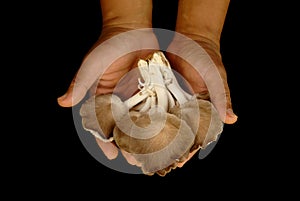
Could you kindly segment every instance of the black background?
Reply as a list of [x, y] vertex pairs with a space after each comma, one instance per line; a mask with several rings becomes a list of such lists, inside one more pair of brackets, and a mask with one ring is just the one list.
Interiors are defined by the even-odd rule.
[[[16, 29], [13, 36], [16, 44], [10, 47], [12, 53], [16, 52], [21, 56], [8, 60], [13, 64], [18, 62], [27, 63], [26, 67], [18, 65], [18, 76], [25, 79], [18, 82], [12, 93], [18, 96], [22, 93], [25, 100], [21, 103], [16, 98], [17, 112], [21, 108], [26, 108], [22, 112], [22, 126], [11, 126], [12, 130], [21, 130], [13, 141], [13, 146], [6, 152], [11, 152], [16, 147], [16, 153], [8, 157], [10, 161], [4, 164], [10, 171], [11, 178], [8, 186], [12, 187], [16, 184], [21, 187], [34, 184], [33, 188], [37, 188], [49, 196], [61, 193], [79, 193], [85, 188], [90, 189], [90, 193], [98, 195], [106, 194], [117, 196], [116, 189], [129, 188], [135, 193], [138, 188], [142, 193], [153, 192], [164, 192], [168, 195], [195, 194], [196, 198], [203, 192], [221, 192], [225, 187], [231, 189], [224, 194], [228, 194], [237, 197], [237, 190], [244, 195], [256, 197], [260, 193], [267, 194], [273, 192], [273, 188], [267, 191], [266, 186], [277, 184], [283, 179], [291, 178], [286, 171], [278, 167], [286, 163], [286, 158], [281, 148], [282, 144], [274, 141], [276, 134], [279, 130], [273, 129], [275, 125], [283, 124], [284, 120], [269, 105], [278, 88], [274, 88], [273, 75], [262, 71], [270, 71], [270, 67], [275, 67], [268, 62], [276, 55], [268, 56], [272, 49], [273, 40], [270, 35], [274, 28], [273, 23], [278, 21], [274, 15], [275, 11], [266, 14], [266, 6], [248, 1], [231, 1], [222, 33], [221, 44], [221, 50], [224, 64], [228, 74], [228, 81], [231, 92], [233, 108], [239, 117], [237, 122], [232, 125], [225, 125], [224, 130], [214, 150], [204, 159], [200, 160], [196, 157], [187, 162], [185, 166], [172, 171], [164, 177], [126, 174], [112, 170], [101, 164], [90, 155], [80, 141], [73, 120], [72, 109], [59, 107], [56, 100], [66, 91], [85, 54], [97, 39], [101, 31], [101, 14], [98, 0], [84, 1], [60, 1], [27, 3], [19, 4], [18, 8], [14, 10], [17, 15], [22, 9], [23, 4], [30, 7], [9, 25]], [[177, 6], [176, 1], [164, 1], [154, 0], [153, 27], [174, 30]], [[31, 190], [26, 192], [31, 195], [35, 191]], [[277, 33], [282, 29], [275, 26]], [[129, 191], [128, 198], [133, 195]], [[169, 186], [171, 190], [165, 191]]]

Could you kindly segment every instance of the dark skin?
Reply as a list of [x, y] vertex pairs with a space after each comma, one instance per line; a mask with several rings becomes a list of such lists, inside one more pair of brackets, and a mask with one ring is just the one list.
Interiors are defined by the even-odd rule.
[[[63, 107], [72, 107], [81, 101], [87, 92], [99, 94], [103, 94], [112, 93], [120, 78], [135, 67], [138, 59], [145, 58], [152, 52], [159, 50], [159, 45], [156, 37], [152, 30], [152, 0], [130, 0], [131, 4], [126, 0], [100, 0], [102, 12], [103, 27], [99, 39], [87, 54], [83, 61], [66, 94], [58, 99], [58, 104]], [[167, 50], [166, 55], [172, 67], [182, 75], [195, 93], [199, 93], [210, 92], [211, 97], [213, 97], [212, 102], [219, 112], [224, 123], [231, 124], [237, 122], [237, 116], [233, 113], [229, 87], [227, 83], [227, 76], [220, 52], [220, 38], [229, 3], [229, 0], [220, 1], [218, 0], [179, 0], [178, 9], [178, 13], [175, 31], [191, 39], [198, 44], [207, 52], [216, 67], [218, 76], [223, 87], [215, 87], [215, 76], [208, 73], [206, 77], [198, 73], [200, 68], [195, 67], [175, 53], [197, 57], [197, 51], [191, 51], [190, 46], [194, 48], [192, 43], [188, 44], [182, 37], [175, 37]], [[116, 158], [118, 154], [118, 148], [112, 143], [107, 143], [97, 140], [98, 145], [109, 159]], [[130, 164], [139, 166], [133, 157], [129, 154], [121, 150], [124, 156]], [[177, 165], [181, 167], [199, 150], [195, 150], [189, 156], [187, 160]], [[196, 52], [191, 54], [188, 52]]]

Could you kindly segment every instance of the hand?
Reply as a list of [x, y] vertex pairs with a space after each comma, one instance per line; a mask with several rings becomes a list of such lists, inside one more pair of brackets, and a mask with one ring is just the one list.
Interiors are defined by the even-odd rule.
[[[174, 39], [169, 46], [167, 50], [167, 57], [172, 67], [184, 77], [189, 84], [190, 90], [196, 93], [205, 93], [209, 92], [212, 103], [216, 108], [223, 122], [227, 124], [234, 124], [237, 120], [237, 116], [233, 113], [229, 87], [227, 81], [227, 77], [225, 68], [223, 64], [219, 48], [219, 45], [208, 39], [199, 36], [193, 35], [189, 38], [176, 32]], [[183, 162], [178, 164], [178, 167], [182, 167], [199, 149], [189, 154], [189, 157]]]
[[[91, 94], [103, 94], [112, 93], [120, 78], [136, 66], [138, 59], [146, 57], [151, 52], [158, 49], [159, 47], [157, 40], [151, 29], [130, 29], [122, 27], [106, 27], [102, 32], [101, 36], [85, 57], [66, 94], [59, 98], [58, 101], [59, 105], [63, 107], [71, 107], [79, 103], [83, 99], [87, 92]], [[112, 143], [105, 143], [97, 139], [97, 143], [107, 157], [107, 158], [112, 159], [116, 158], [118, 154], [118, 148]], [[137, 164], [133, 157], [129, 154], [123, 151], [122, 150], [123, 156], [127, 159], [128, 163], [136, 165]]]

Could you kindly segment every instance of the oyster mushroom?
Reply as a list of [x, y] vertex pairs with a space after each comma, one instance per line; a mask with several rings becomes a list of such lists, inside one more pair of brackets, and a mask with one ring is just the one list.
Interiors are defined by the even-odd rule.
[[223, 125], [210, 101], [201, 99], [200, 94], [196, 94], [192, 95], [183, 90], [178, 83], [169, 63], [162, 52], [158, 51], [153, 54], [148, 60], [139, 60], [138, 67], [142, 79], [138, 79], [138, 84], [139, 91], [131, 97], [123, 101], [114, 94], [106, 95], [99, 95], [93, 98], [94, 102], [89, 100], [82, 105], [81, 112], [83, 127], [100, 139], [106, 142], [114, 141], [119, 148], [133, 155], [136, 160], [140, 163], [143, 173], [150, 175], [156, 174], [163, 176], [177, 167], [177, 163], [185, 160], [190, 152], [200, 147], [205, 148], [207, 144], [215, 140], [217, 135], [221, 133]]

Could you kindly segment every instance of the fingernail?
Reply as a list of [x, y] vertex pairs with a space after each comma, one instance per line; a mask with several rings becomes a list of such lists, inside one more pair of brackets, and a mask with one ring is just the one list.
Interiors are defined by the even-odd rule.
[[231, 117], [234, 118], [238, 116], [234, 114], [232, 109], [227, 109], [226, 114]]
[[232, 124], [236, 122], [238, 117], [236, 114], [234, 114], [232, 109], [227, 109], [226, 114], [226, 118], [225, 123]]

